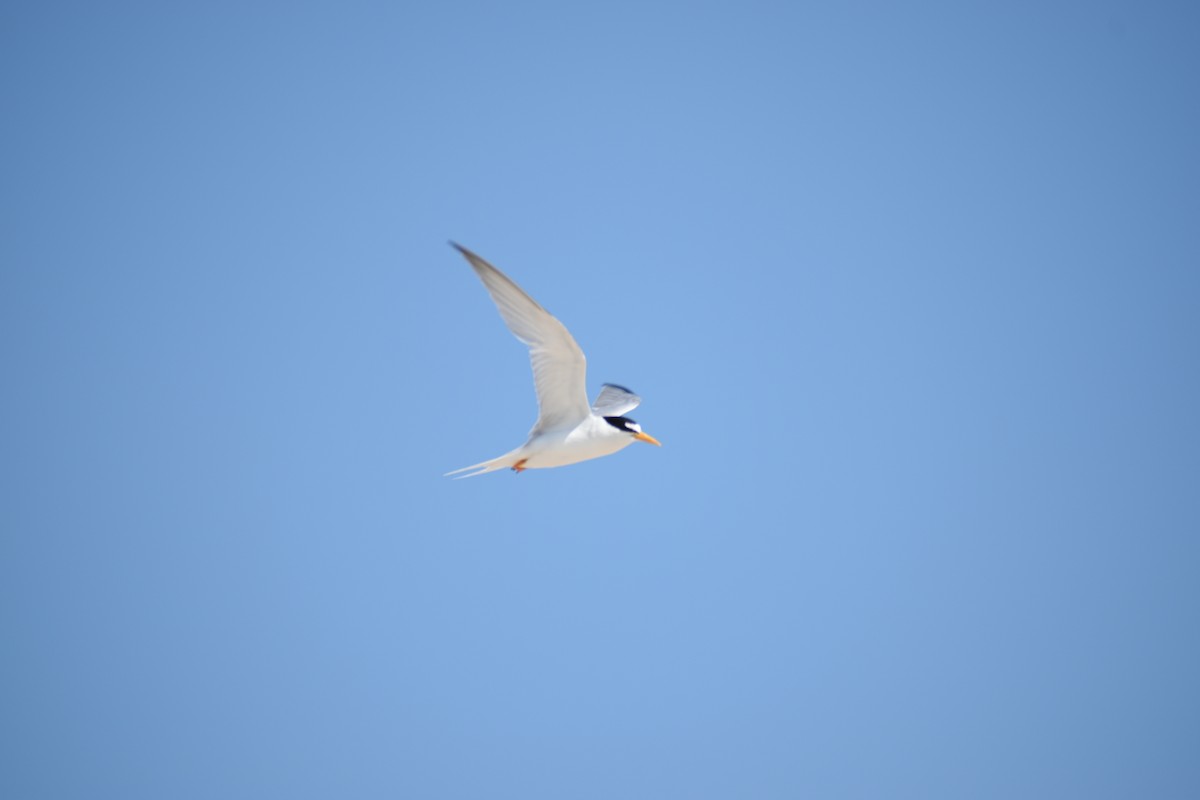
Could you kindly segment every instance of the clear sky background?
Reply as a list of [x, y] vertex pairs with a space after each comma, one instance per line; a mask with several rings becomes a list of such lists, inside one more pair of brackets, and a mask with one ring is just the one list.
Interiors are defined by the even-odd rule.
[[[1192, 3], [49, 3], [7, 4], [0, 14], [0, 259], [0, 643], [0, 795], [12, 798], [1197, 798], [1200, 786], [1200, 14]], [[527, 359], [449, 238], [491, 259], [569, 326], [589, 357], [589, 385], [624, 383], [646, 399], [632, 416], [663, 442], [568, 468], [449, 481], [442, 474], [520, 445], [536, 414]]]

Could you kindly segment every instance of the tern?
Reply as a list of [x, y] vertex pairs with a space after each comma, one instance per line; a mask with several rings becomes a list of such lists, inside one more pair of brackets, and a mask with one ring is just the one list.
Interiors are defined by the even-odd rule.
[[485, 286], [510, 331], [529, 348], [536, 393], [540, 413], [524, 444], [500, 457], [446, 473], [464, 478], [507, 468], [519, 473], [527, 469], [560, 467], [615, 453], [637, 440], [661, 447], [660, 441], [642, 431], [637, 423], [623, 415], [640, 405], [641, 398], [624, 387], [605, 383], [595, 401], [589, 406], [586, 389], [586, 361], [583, 352], [565, 326], [498, 269], [466, 248], [451, 242], [470, 264]]

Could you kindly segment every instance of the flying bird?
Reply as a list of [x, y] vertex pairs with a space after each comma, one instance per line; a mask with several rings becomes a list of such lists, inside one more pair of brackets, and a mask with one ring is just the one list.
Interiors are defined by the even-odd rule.
[[623, 415], [640, 405], [641, 398], [622, 386], [604, 384], [594, 403], [588, 405], [586, 387], [586, 361], [582, 351], [565, 326], [548, 312], [498, 269], [466, 248], [450, 242], [468, 261], [484, 284], [510, 331], [529, 348], [539, 412], [538, 418], [523, 445], [497, 458], [447, 473], [463, 478], [507, 468], [519, 473], [527, 469], [559, 467], [612, 454], [638, 440], [660, 446], [660, 441], [642, 431], [637, 423]]

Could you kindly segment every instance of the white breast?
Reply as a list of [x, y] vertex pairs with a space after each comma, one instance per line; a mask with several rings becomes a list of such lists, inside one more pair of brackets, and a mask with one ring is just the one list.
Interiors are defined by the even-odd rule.
[[563, 466], [613, 454], [634, 442], [633, 437], [611, 426], [601, 418], [592, 416], [575, 428], [567, 431], [546, 432], [526, 445], [529, 453], [525, 468], [545, 468]]

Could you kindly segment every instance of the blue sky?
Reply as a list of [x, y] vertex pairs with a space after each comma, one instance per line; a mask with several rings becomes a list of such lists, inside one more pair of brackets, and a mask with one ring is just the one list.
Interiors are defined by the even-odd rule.
[[[1188, 3], [862, 3], [802, 4], [11, 4], [1, 12], [0, 359], [5, 372], [0, 455], [0, 795], [25, 798], [389, 797], [393, 798], [1194, 797], [1200, 794], [1200, 419], [1200, 119], [1200, 15]], [[516, 447], [536, 415], [528, 362], [449, 238], [491, 259], [569, 326], [589, 357], [589, 388], [616, 381], [645, 397], [634, 418], [665, 443], [562, 469], [447, 481], [441, 474]]]

